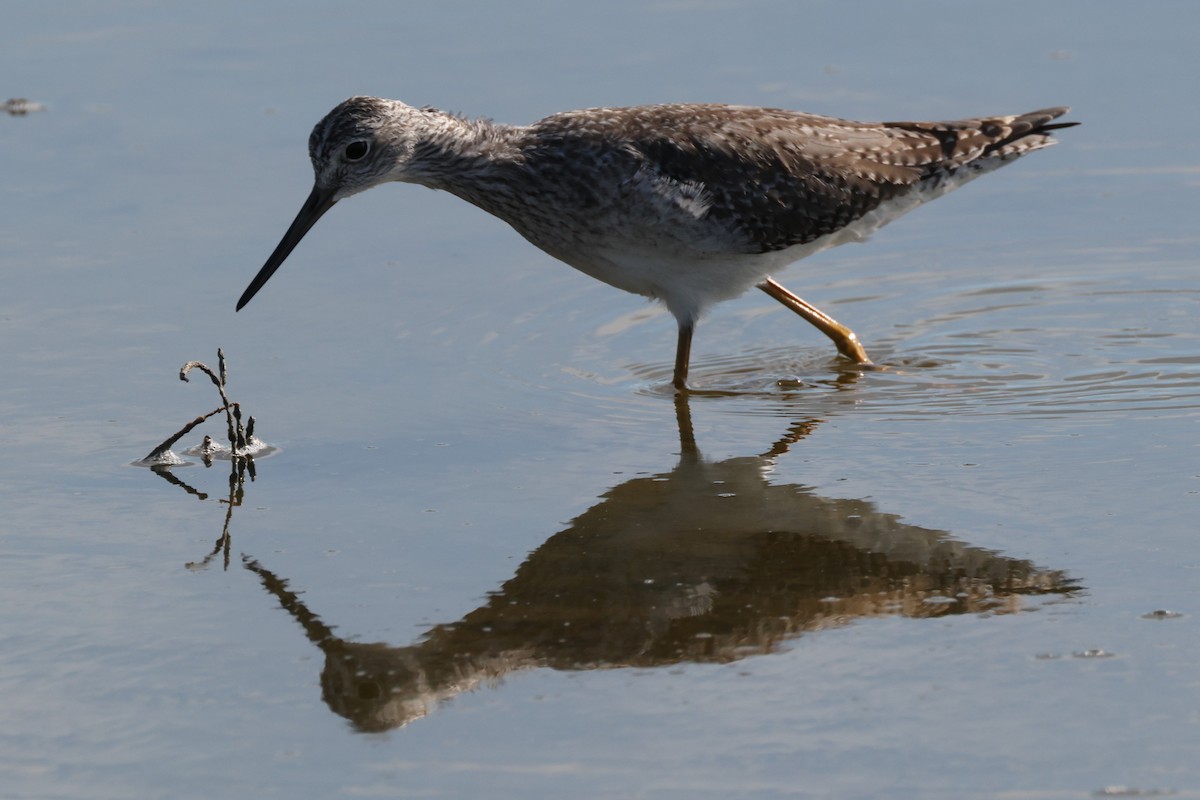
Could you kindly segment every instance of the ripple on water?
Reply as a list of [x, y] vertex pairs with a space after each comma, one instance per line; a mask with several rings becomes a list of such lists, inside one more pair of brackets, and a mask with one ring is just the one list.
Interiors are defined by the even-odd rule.
[[[896, 324], [894, 334], [869, 348], [879, 366], [867, 370], [831, 356], [823, 346], [761, 348], [695, 359], [690, 377], [694, 395], [726, 395], [788, 402], [822, 393], [895, 417], [937, 414], [1060, 416], [1141, 411], [1172, 413], [1200, 409], [1200, 327], [1195, 323], [1200, 290], [1147, 287], [1090, 289], [1079, 286], [1025, 286], [966, 291], [928, 301], [927, 316]], [[639, 394], [671, 393], [668, 365], [630, 367], [642, 385]], [[740, 405], [738, 412], [777, 413], [778, 402]], [[997, 294], [1004, 296], [1003, 305], [993, 302]]]

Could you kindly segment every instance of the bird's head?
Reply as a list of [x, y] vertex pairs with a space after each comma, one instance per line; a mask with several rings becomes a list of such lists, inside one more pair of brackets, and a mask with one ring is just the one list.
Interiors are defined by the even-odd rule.
[[421, 124], [431, 112], [413, 108], [397, 101], [359, 96], [344, 101], [327, 114], [314, 128], [309, 139], [309, 151], [315, 177], [314, 188], [274, 251], [238, 301], [237, 309], [244, 307], [269, 279], [320, 217], [338, 201], [385, 182], [394, 181], [420, 181], [411, 168], [417, 146], [425, 127]]
[[328, 113], [314, 128], [309, 138], [309, 152], [314, 172], [316, 189], [335, 202], [385, 182], [411, 180], [408, 171], [418, 139], [424, 127], [421, 123], [422, 111], [399, 102], [372, 97], [358, 96], [344, 101]]

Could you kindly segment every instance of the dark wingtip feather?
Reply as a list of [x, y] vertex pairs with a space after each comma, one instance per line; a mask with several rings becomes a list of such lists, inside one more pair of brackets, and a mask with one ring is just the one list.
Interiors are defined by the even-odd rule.
[[1082, 123], [1072, 121], [1066, 122], [1050, 122], [1070, 112], [1070, 106], [1062, 106], [1043, 109], [1024, 114], [1017, 118], [1014, 123], [1024, 123], [1030, 126], [1029, 133], [1040, 133], [1077, 126]]

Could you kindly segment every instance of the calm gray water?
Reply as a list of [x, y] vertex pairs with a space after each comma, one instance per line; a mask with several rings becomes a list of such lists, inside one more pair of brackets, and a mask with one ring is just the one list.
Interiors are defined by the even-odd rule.
[[[1200, 425], [1200, 280], [1197, 7], [1189, 3], [792, 3], [784, 2], [549, 4], [24, 3], [6, 10], [0, 34], [0, 100], [24, 96], [45, 108], [0, 119], [0, 367], [0, 608], [0, 796], [7, 798], [509, 797], [514, 798], [1084, 798], [1098, 795], [1200, 797]], [[232, 306], [310, 190], [307, 132], [335, 102], [362, 92], [521, 123], [569, 107], [665, 101], [720, 101], [782, 106], [859, 119], [944, 118], [1070, 104], [1084, 126], [1062, 132], [1062, 142], [904, 218], [866, 244], [827, 252], [784, 273], [783, 282], [855, 328], [885, 371], [846, 370], [822, 336], [760, 293], [720, 306], [697, 330], [691, 404], [677, 407], [667, 389], [676, 330], [668, 315], [550, 261], [497, 221], [451, 197], [397, 185], [342, 203], [320, 223], [253, 304], [235, 316]], [[131, 464], [219, 398], [206, 380], [177, 381], [183, 361], [215, 362], [218, 346], [229, 356], [230, 389], [277, 451], [239, 481], [226, 460], [158, 473]], [[185, 437], [177, 452], [223, 430], [215, 420]]]

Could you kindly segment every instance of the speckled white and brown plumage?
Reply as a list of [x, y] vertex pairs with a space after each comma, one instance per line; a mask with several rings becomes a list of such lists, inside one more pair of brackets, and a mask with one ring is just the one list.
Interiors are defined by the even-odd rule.
[[337, 106], [312, 130], [309, 145], [316, 186], [281, 242], [237, 303], [239, 310], [251, 299], [321, 215], [337, 201], [384, 182], [401, 181], [446, 190], [503, 219], [533, 244], [581, 271], [618, 288], [662, 301], [679, 322], [674, 384], [685, 389], [692, 331], [704, 309], [756, 285], [828, 334], [843, 355], [861, 364], [870, 363], [855, 334], [775, 282], [770, 274], [801, 258], [844, 242], [860, 240], [899, 215], [1017, 157], [1054, 143], [1048, 132], [1076, 123], [1053, 123], [1068, 109], [1052, 108], [1019, 115], [936, 122], [862, 123], [784, 110], [722, 105], [667, 105], [590, 109], [556, 114], [527, 126], [507, 126], [379, 98], [354, 97]]

